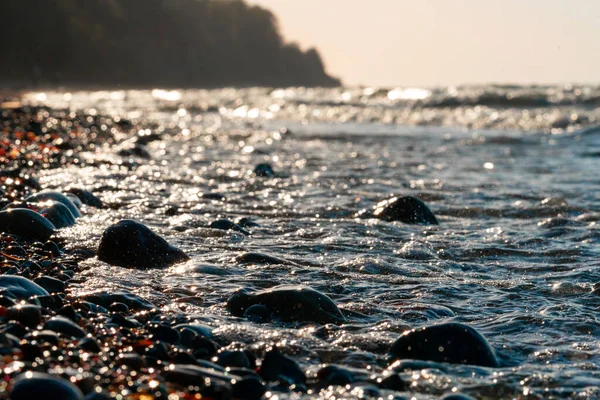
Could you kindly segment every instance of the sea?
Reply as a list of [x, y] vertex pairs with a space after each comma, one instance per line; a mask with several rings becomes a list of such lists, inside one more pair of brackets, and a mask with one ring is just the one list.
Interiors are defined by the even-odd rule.
[[[61, 231], [72, 247], [96, 248], [105, 228], [120, 219], [137, 219], [189, 254], [192, 260], [166, 269], [134, 270], [108, 265], [94, 258], [85, 261], [80, 284], [73, 287], [74, 293], [125, 288], [161, 306], [166, 313], [183, 314], [211, 327], [219, 342], [259, 352], [273, 345], [281, 346], [311, 375], [325, 364], [334, 364], [376, 375], [389, 366], [388, 348], [405, 330], [452, 321], [465, 323], [477, 329], [496, 350], [501, 368], [436, 363], [400, 374], [408, 384], [407, 391], [374, 393], [365, 387], [330, 388], [307, 394], [275, 394], [271, 398], [393, 398], [436, 399], [443, 394], [458, 392], [482, 399], [599, 399], [600, 390], [600, 85], [472, 85], [434, 88], [231, 88], [200, 90], [45, 91], [25, 94], [23, 102], [131, 121], [135, 132], [114, 132], [118, 144], [100, 144], [82, 154], [83, 165], [40, 171], [38, 177], [44, 188], [83, 187], [98, 195], [108, 207], [89, 210], [76, 226]], [[307, 285], [328, 295], [350, 317], [348, 324], [256, 323], [230, 315], [225, 306], [228, 297], [239, 288], [260, 289], [285, 284]], [[440, 225], [416, 225], [358, 217], [358, 213], [392, 196], [414, 196], [425, 202], [437, 217]], [[245, 233], [209, 228], [211, 221], [246, 217], [259, 224]], [[149, 157], [119, 156], [119, 149], [133, 145], [134, 136], [159, 135], [144, 147]], [[285, 260], [279, 265], [242, 264], [237, 257], [248, 252], [263, 253]], [[273, 177], [255, 176], [254, 167], [267, 162], [276, 173]]]

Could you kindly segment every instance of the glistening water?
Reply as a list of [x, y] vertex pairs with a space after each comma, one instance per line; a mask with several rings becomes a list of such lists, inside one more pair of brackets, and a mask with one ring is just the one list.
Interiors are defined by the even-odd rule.
[[[593, 128], [600, 116], [600, 87], [568, 86], [555, 87], [490, 86], [432, 89], [227, 89], [204, 91], [55, 92], [29, 94], [26, 101], [132, 120], [162, 137], [146, 145], [151, 159], [117, 156], [118, 146], [126, 146], [130, 138], [116, 133], [122, 144], [101, 147], [84, 155], [88, 166], [40, 171], [42, 185], [57, 189], [73, 183], [95, 191], [110, 207], [88, 213], [76, 226], [61, 233], [75, 246], [96, 247], [102, 232], [111, 222], [130, 217], [146, 224], [193, 257], [189, 262], [163, 270], [138, 271], [110, 266], [95, 259], [86, 260], [85, 282], [75, 291], [120, 288], [136, 291], [172, 312], [190, 315], [213, 327], [216, 336], [232, 342], [232, 347], [262, 349], [277, 342], [312, 374], [324, 363], [341, 364], [375, 374], [389, 366], [387, 351], [394, 339], [407, 329], [450, 320], [468, 323], [478, 329], [495, 348], [503, 366], [497, 369], [442, 363], [401, 375], [411, 384], [403, 395], [427, 400], [455, 390], [485, 399], [600, 398], [600, 324], [598, 320], [600, 269], [600, 129]], [[327, 325], [283, 323], [256, 324], [230, 315], [224, 306], [229, 295], [240, 287], [265, 288], [281, 284], [305, 284], [328, 294], [343, 310], [356, 312], [347, 325]], [[424, 226], [355, 218], [355, 213], [393, 195], [412, 195], [426, 202], [439, 219], [439, 226]], [[219, 218], [233, 219], [246, 216], [259, 224], [250, 235], [208, 228], [209, 223]], [[287, 261], [281, 265], [240, 264], [235, 258], [246, 252], [261, 252]], [[324, 398], [369, 397], [366, 391], [339, 388], [303, 395]], [[277, 173], [274, 178], [255, 177], [252, 172], [258, 163], [270, 163]]]

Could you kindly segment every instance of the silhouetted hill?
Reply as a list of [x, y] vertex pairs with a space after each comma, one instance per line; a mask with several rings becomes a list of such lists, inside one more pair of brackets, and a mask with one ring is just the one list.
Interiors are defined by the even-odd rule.
[[89, 87], [115, 87], [119, 85], [130, 87], [200, 87], [261, 85], [266, 86], [338, 86], [340, 81], [327, 75], [318, 52], [313, 49], [303, 52], [296, 44], [284, 42], [279, 32], [276, 19], [270, 11], [257, 6], [251, 6], [240, 0], [1, 0], [0, 7], [2, 39], [0, 43], [0, 84], [30, 86], [49, 85]]

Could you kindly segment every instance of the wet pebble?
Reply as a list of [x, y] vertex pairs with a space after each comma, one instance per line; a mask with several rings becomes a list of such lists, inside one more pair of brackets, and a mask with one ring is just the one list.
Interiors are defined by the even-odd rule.
[[11, 210], [0, 211], [0, 232], [16, 235], [26, 240], [46, 242], [54, 232], [56, 228], [51, 222], [40, 214], [29, 209], [20, 208], [10, 209]]
[[80, 389], [72, 383], [59, 377], [44, 373], [36, 372], [26, 372], [16, 377], [11, 395], [11, 400], [26, 400], [41, 399], [64, 400], [84, 400], [84, 396]]
[[210, 223], [209, 227], [213, 229], [226, 230], [232, 230], [243, 234], [247, 236], [251, 234], [249, 232], [240, 226], [229, 220], [225, 219], [220, 219]]
[[20, 276], [9, 276], [5, 275], [0, 277], [0, 295], [17, 300], [26, 300], [34, 296], [46, 296], [50, 294], [42, 287], [28, 279]]
[[100, 260], [109, 264], [129, 268], [136, 268], [141, 269], [166, 267], [189, 260], [188, 256], [181, 250], [171, 245], [161, 237], [139, 222], [131, 220], [122, 220], [104, 230], [97, 253]]
[[71, 213], [75, 218], [81, 217], [81, 213], [75, 204], [67, 197], [63, 194], [59, 192], [55, 191], [42, 191], [26, 198], [25, 201], [33, 203], [37, 203], [49, 201], [53, 201], [61, 203], [66, 206]]
[[34, 327], [42, 322], [42, 311], [40, 307], [33, 305], [29, 304], [21, 305], [11, 306], [13, 307], [8, 308], [6, 317], [10, 320], [18, 321], [23, 325], [29, 327]]
[[97, 208], [103, 208], [103, 203], [100, 198], [99, 198], [91, 192], [87, 190], [79, 188], [72, 187], [66, 189], [65, 192], [69, 193], [78, 197], [81, 202], [86, 205]]
[[67, 206], [59, 202], [53, 201], [43, 203], [44, 207], [40, 210], [40, 214], [50, 221], [57, 229], [68, 227], [75, 225], [76, 221], [75, 216], [71, 212]]
[[451, 322], [414, 329], [405, 333], [393, 343], [390, 349], [390, 354], [396, 359], [412, 359], [459, 364], [466, 364], [490, 367], [498, 367], [499, 363], [494, 350], [480, 333], [472, 327], [461, 323]]
[[284, 322], [299, 322], [334, 323], [338, 324], [346, 321], [344, 316], [334, 302], [326, 295], [310, 287], [291, 285], [284, 285], [253, 292], [246, 289], [242, 289], [236, 292], [228, 299], [227, 308], [235, 316], [243, 316], [246, 310], [253, 305], [258, 304], [262, 305]]
[[378, 203], [374, 208], [372, 212], [365, 211], [361, 212], [364, 216], [376, 218], [386, 221], [398, 221], [409, 224], [422, 224], [439, 225], [435, 216], [424, 202], [414, 197], [408, 196], [400, 196], [384, 200]]
[[296, 361], [282, 354], [278, 349], [274, 348], [266, 353], [259, 370], [259, 375], [267, 382], [279, 382], [284, 383], [288, 386], [295, 386], [295, 389], [301, 391], [306, 390], [306, 376]]
[[76, 338], [82, 338], [87, 334], [81, 328], [72, 321], [62, 316], [55, 316], [46, 322], [44, 328], [64, 335]]
[[255, 166], [254, 170], [254, 174], [259, 177], [274, 177], [275, 173], [273, 167], [269, 164], [266, 163], [262, 163]]

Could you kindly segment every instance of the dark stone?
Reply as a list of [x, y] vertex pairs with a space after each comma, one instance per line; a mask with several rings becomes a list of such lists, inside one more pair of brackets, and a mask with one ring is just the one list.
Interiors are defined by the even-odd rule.
[[41, 346], [36, 343], [21, 342], [20, 347], [22, 354], [23, 360], [30, 362], [34, 362], [38, 358], [43, 360], [43, 352]]
[[61, 256], [61, 252], [59, 247], [55, 242], [51, 241], [47, 241], [46, 244], [45, 242], [42, 249], [49, 252], [55, 257]]
[[30, 342], [36, 342], [41, 344], [48, 343], [54, 345], [59, 345], [59, 337], [55, 332], [47, 330], [42, 330], [40, 331], [36, 331], [26, 334], [24, 338]]
[[239, 232], [245, 235], [250, 235], [250, 232], [249, 232], [240, 226], [227, 219], [221, 219], [211, 222], [209, 226], [209, 227], [213, 229], [227, 230], [231, 230]]
[[427, 224], [438, 225], [437, 219], [425, 203], [418, 199], [410, 196], [401, 196], [384, 200], [378, 203], [374, 208], [372, 214], [365, 212], [365, 216], [377, 218], [386, 221], [398, 221], [410, 224]]
[[68, 227], [75, 225], [76, 221], [75, 216], [71, 212], [67, 206], [62, 203], [54, 201], [49, 204], [44, 204], [45, 206], [41, 211], [40, 209], [40, 214], [50, 221], [57, 229]]
[[53, 191], [43, 191], [28, 197], [24, 200], [33, 203], [45, 202], [50, 200], [62, 203], [66, 206], [75, 218], [81, 217], [81, 213], [75, 204], [63, 194], [59, 192]]
[[117, 360], [118, 364], [127, 366], [129, 369], [138, 371], [146, 366], [146, 363], [143, 358], [139, 355], [135, 353], [127, 353], [125, 354], [121, 354]]
[[61, 308], [57, 313], [57, 314], [69, 319], [70, 320], [74, 322], [76, 322], [80, 320], [81, 316], [78, 314], [73, 306], [69, 304]]
[[23, 248], [19, 246], [16, 246], [12, 245], [5, 248], [4, 247], [3, 253], [12, 256], [20, 258], [24, 257], [27, 255], [27, 251]]
[[67, 188], [65, 191], [74, 195], [78, 197], [83, 204], [94, 207], [99, 208], [103, 208], [103, 202], [99, 198], [89, 191], [79, 188]]
[[179, 329], [180, 331], [184, 329], [189, 329], [195, 332], [199, 336], [211, 339], [213, 337], [212, 330], [209, 326], [201, 324], [195, 323], [192, 323], [188, 324], [179, 324], [174, 327], [175, 329]]
[[29, 209], [17, 208], [0, 212], [0, 232], [18, 236], [23, 239], [33, 241], [39, 241], [43, 242], [47, 241], [54, 232], [56, 228], [52, 223], [40, 214]]
[[262, 163], [255, 166], [254, 173], [255, 175], [261, 177], [274, 177], [275, 173], [273, 168], [270, 164], [264, 163]]
[[66, 289], [66, 284], [62, 281], [58, 279], [51, 277], [47, 276], [43, 276], [35, 279], [33, 281], [42, 287], [50, 293], [63, 293]]
[[13, 298], [2, 295], [0, 295], [0, 306], [6, 307], [7, 308], [12, 306], [16, 304], [14, 299]]
[[41, 399], [64, 400], [84, 400], [84, 396], [79, 388], [69, 381], [56, 376], [38, 372], [25, 372], [16, 377], [11, 395], [11, 400], [26, 400]]
[[318, 381], [320, 387], [337, 386], [344, 386], [351, 383], [355, 382], [355, 378], [353, 374], [348, 370], [344, 368], [337, 366], [333, 365], [329, 365], [320, 369], [317, 373], [317, 377]]
[[87, 352], [94, 353], [98, 353], [102, 350], [99, 344], [94, 338], [90, 337], [85, 337], [78, 342], [78, 347]]
[[259, 323], [265, 323], [269, 321], [271, 312], [267, 307], [261, 304], [254, 304], [246, 309], [243, 316], [252, 322]]
[[209, 378], [213, 384], [217, 384], [222, 387], [228, 392], [231, 393], [231, 388], [230, 384], [233, 379], [239, 378], [233, 375], [226, 375], [218, 370], [200, 367], [196, 365], [182, 364], [177, 364], [161, 372], [163, 377], [168, 382], [175, 383], [184, 386], [199, 386], [202, 388], [206, 383], [205, 378]]
[[68, 193], [65, 193], [66, 197], [73, 202], [80, 211], [83, 205], [83, 204], [80, 199], [76, 196], [72, 194]]
[[28, 279], [20, 276], [10, 276], [4, 275], [0, 277], [0, 294], [6, 297], [16, 300], [26, 300], [34, 296], [48, 296], [49, 294], [45, 289]]
[[7, 319], [17, 321], [23, 325], [29, 327], [34, 327], [42, 322], [42, 312], [40, 307], [33, 305], [29, 305], [18, 305], [11, 307], [7, 310]]
[[405, 333], [393, 343], [390, 349], [390, 354], [396, 359], [410, 359], [423, 360], [456, 364], [467, 364], [488, 367], [500, 367], [493, 349], [482, 335], [470, 326], [460, 323], [451, 322], [414, 329]]
[[119, 150], [117, 154], [122, 157], [137, 157], [145, 159], [150, 159], [151, 157], [150, 153], [146, 149], [144, 145], [140, 144], [136, 144], [130, 147]]
[[250, 368], [251, 366], [250, 362], [247, 356], [243, 351], [235, 350], [224, 350], [217, 354], [217, 359], [216, 363], [224, 367]]
[[121, 313], [126, 314], [130, 313], [129, 312], [129, 308], [126, 304], [119, 302], [115, 302], [109, 305], [109, 311]]
[[137, 268], [141, 269], [167, 267], [171, 265], [189, 260], [189, 257], [181, 250], [171, 245], [165, 240], [152, 231], [147, 227], [133, 220], [122, 220], [106, 229], [103, 234], [97, 253], [100, 260], [113, 265], [130, 268]]
[[378, 386], [382, 389], [396, 391], [404, 391], [408, 389], [409, 385], [406, 381], [404, 381], [398, 373], [392, 373], [392, 374], [382, 379]]
[[172, 344], [178, 344], [180, 340], [180, 335], [177, 330], [165, 325], [161, 324], [155, 324], [150, 327], [150, 331], [152, 335], [153, 340], [160, 341]]
[[248, 253], [245, 253], [237, 257], [236, 261], [241, 264], [271, 265], [285, 264], [286, 261], [270, 255], [259, 253], [252, 252]]
[[114, 314], [114, 315], [110, 317], [107, 321], [107, 323], [112, 324], [114, 324], [118, 326], [128, 328], [130, 329], [140, 327], [141, 325], [139, 322], [134, 319], [130, 318], [126, 318], [120, 314]]
[[340, 324], [346, 321], [344, 316], [333, 301], [326, 295], [309, 287], [292, 285], [283, 285], [250, 293], [247, 289], [242, 289], [234, 293], [227, 301], [227, 308], [233, 315], [241, 317], [250, 306], [257, 304], [264, 305], [273, 314], [284, 322], [314, 322], [323, 324], [330, 323]]
[[155, 362], [159, 360], [166, 361], [170, 359], [169, 350], [164, 342], [157, 342], [152, 345], [146, 348], [144, 352], [145, 359], [151, 360]]
[[236, 219], [236, 224], [245, 228], [258, 227], [260, 227], [260, 225], [254, 221], [248, 218], [244, 217], [237, 220]]
[[306, 376], [296, 361], [288, 357], [283, 355], [276, 348], [267, 352], [264, 357], [263, 361], [259, 370], [259, 374], [265, 381], [270, 382], [282, 381], [286, 382], [288, 386], [295, 385], [297, 390], [306, 390]]
[[249, 377], [241, 380], [237, 382], [233, 385], [233, 397], [237, 399], [254, 400], [260, 400], [266, 392], [266, 388], [262, 382], [258, 379], [254, 377]]
[[86, 334], [80, 327], [70, 320], [64, 317], [60, 316], [56, 316], [46, 322], [44, 328], [55, 332], [63, 334], [67, 336], [74, 337], [78, 339], [83, 338]]
[[112, 293], [102, 292], [98, 292], [85, 295], [80, 297], [88, 302], [107, 308], [114, 303], [122, 303], [134, 310], [149, 310], [157, 307], [155, 305], [140, 297], [130, 292], [123, 290], [118, 290]]

